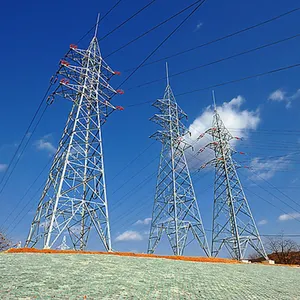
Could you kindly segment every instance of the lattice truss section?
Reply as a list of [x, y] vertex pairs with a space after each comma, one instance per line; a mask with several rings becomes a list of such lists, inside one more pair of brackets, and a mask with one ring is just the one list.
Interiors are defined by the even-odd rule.
[[152, 137], [162, 142], [162, 147], [159, 166], [156, 189], [148, 247], [148, 253], [154, 253], [164, 231], [166, 233], [174, 255], [182, 255], [186, 246], [195, 238], [208, 257], [210, 254], [200, 214], [184, 152], [190, 146], [185, 142], [183, 138], [187, 131], [181, 120], [187, 116], [177, 104], [169, 84], [168, 83], [163, 98], [156, 101], [153, 106], [159, 109], [160, 113], [153, 116], [151, 120], [161, 126], [162, 130], [157, 131]]
[[236, 170], [239, 165], [233, 160], [232, 155], [235, 151], [231, 148], [230, 141], [234, 139], [241, 139], [238, 137], [233, 137], [224, 125], [215, 107], [212, 128], [210, 128], [198, 138], [202, 138], [206, 134], [212, 136], [212, 142], [208, 143], [205, 147], [198, 151], [202, 152], [207, 148], [212, 149], [215, 154], [215, 158], [200, 167], [203, 168], [210, 164], [215, 167], [214, 198], [212, 235], [212, 256], [216, 257], [224, 246], [230, 254], [232, 258], [240, 260], [245, 258], [246, 250], [249, 245], [263, 257], [268, 259], [253, 217]]
[[48, 103], [52, 103], [56, 94], [73, 102], [72, 108], [70, 113], [61, 139], [44, 189], [34, 218], [26, 244], [27, 248], [39, 245], [45, 248], [54, 248], [61, 236], [67, 234], [73, 248], [82, 250], [86, 248], [91, 229], [93, 228], [102, 242], [106, 250], [111, 250], [111, 243], [104, 171], [101, 128], [106, 121], [108, 116], [116, 109], [123, 110], [123, 107], [111, 105], [110, 99], [117, 93], [124, 93], [120, 90], [114, 90], [108, 83], [112, 76], [119, 73], [112, 70], [102, 59], [96, 35], [92, 40], [87, 50], [80, 49], [75, 45], [70, 45], [70, 49], [62, 60], [56, 74], [51, 80], [54, 92], [48, 98]]

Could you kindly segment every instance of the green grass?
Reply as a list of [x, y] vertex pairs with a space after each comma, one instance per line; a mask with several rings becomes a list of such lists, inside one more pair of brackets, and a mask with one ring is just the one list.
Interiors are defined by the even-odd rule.
[[126, 257], [103, 255], [32, 254], [0, 254], [0, 299], [82, 299], [86, 295], [88, 299], [239, 299], [300, 299], [300, 268], [258, 265], [205, 263], [176, 261], [161, 259]]

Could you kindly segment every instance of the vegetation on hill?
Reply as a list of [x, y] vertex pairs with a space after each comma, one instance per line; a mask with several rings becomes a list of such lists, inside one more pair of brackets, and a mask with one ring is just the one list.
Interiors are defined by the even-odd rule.
[[[282, 236], [281, 238], [271, 239], [266, 243], [266, 248], [269, 254], [268, 255], [269, 259], [273, 260], [278, 264], [291, 264], [300, 265], [300, 245], [298, 245], [294, 240], [288, 239], [284, 239]], [[265, 259], [254, 254], [250, 256], [250, 260], [254, 262], [259, 262], [264, 260]]]

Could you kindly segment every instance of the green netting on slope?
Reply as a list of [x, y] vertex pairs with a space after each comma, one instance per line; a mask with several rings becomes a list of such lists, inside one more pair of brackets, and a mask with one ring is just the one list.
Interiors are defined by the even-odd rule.
[[256, 265], [203, 263], [199, 263], [168, 260], [98, 255], [33, 254], [0, 254], [0, 299], [83, 299], [85, 295], [88, 299], [240, 299], [300, 299], [300, 268]]

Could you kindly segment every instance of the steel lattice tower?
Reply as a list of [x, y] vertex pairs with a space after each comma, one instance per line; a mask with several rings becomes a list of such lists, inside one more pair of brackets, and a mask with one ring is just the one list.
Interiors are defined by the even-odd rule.
[[111, 251], [111, 243], [103, 157], [101, 129], [107, 118], [114, 110], [124, 108], [117, 106], [113, 106], [109, 100], [117, 93], [124, 93], [120, 90], [116, 91], [108, 83], [112, 76], [119, 73], [114, 71], [106, 64], [102, 58], [97, 38], [97, 30], [99, 21], [98, 17], [95, 33], [87, 50], [80, 49], [74, 44], [70, 45], [70, 49], [60, 62], [60, 66], [51, 83], [59, 83], [47, 100], [52, 103], [54, 95], [58, 95], [74, 102], [70, 113], [45, 186], [26, 242], [26, 247], [33, 247], [39, 243], [45, 248], [53, 248], [60, 238], [67, 233], [74, 249], [84, 250], [86, 248], [90, 232], [93, 227], [107, 251]]
[[182, 255], [186, 246], [189, 232], [191, 232], [193, 236], [207, 255], [210, 256], [208, 245], [193, 187], [184, 151], [191, 146], [182, 139], [188, 131], [181, 121], [186, 115], [178, 105], [171, 89], [168, 78], [167, 81], [167, 86], [164, 93], [163, 99], [159, 99], [152, 105], [159, 109], [160, 113], [155, 115], [150, 119], [163, 128], [150, 136], [162, 142], [162, 146], [156, 188], [148, 248], [148, 253], [154, 253], [164, 231], [165, 232], [172, 248], [174, 255]]
[[212, 238], [212, 256], [216, 257], [219, 253], [223, 246], [225, 246], [232, 258], [240, 260], [244, 259], [248, 244], [262, 256], [267, 260], [268, 258], [263, 245], [257, 228], [237, 173], [236, 168], [238, 166], [232, 157], [233, 150], [230, 145], [231, 140], [240, 138], [233, 136], [224, 125], [217, 110], [214, 99], [214, 110], [212, 127], [208, 129], [205, 133], [200, 135], [200, 139], [206, 134], [212, 135], [212, 141], [199, 151], [202, 152], [205, 148], [209, 148], [213, 150], [215, 154], [215, 158], [202, 166], [202, 168], [209, 164], [215, 166], [214, 197], [213, 217]]

